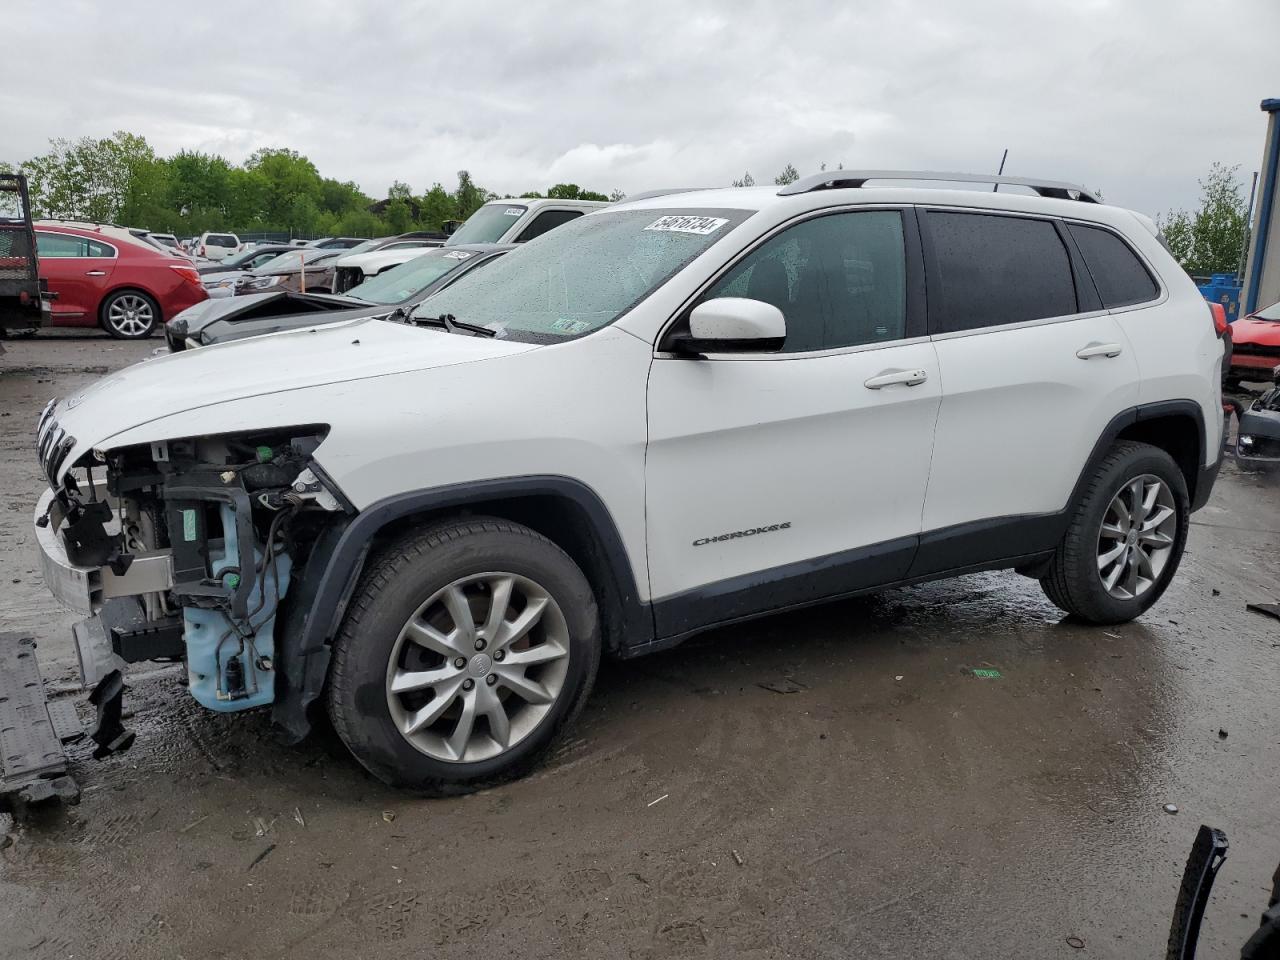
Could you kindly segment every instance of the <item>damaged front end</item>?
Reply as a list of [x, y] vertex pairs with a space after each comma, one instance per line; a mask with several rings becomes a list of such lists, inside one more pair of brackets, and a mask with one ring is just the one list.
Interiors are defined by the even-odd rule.
[[1249, 465], [1267, 468], [1280, 468], [1280, 387], [1272, 389], [1261, 395], [1240, 413], [1237, 437], [1237, 459]]
[[296, 656], [282, 670], [277, 648], [284, 631], [281, 619], [318, 541], [330, 542], [345, 524], [349, 506], [311, 457], [328, 432], [323, 424], [176, 440], [88, 452], [68, 469], [63, 462], [76, 443], [59, 428], [51, 406], [42, 419], [37, 439], [41, 463], [52, 487], [37, 504], [35, 524], [47, 584], [63, 603], [90, 616], [74, 629], [84, 683], [94, 685], [129, 661], [183, 659], [191, 694], [205, 707], [222, 712], [274, 704], [291, 682], [289, 667], [304, 671]]

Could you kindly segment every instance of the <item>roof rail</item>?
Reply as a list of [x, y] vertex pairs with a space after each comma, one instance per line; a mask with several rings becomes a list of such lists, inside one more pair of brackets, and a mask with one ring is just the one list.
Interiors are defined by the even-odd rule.
[[663, 188], [646, 191], [626, 197], [617, 202], [623, 203], [671, 195], [715, 189], [710, 187], [675, 187], [673, 188]]
[[789, 196], [827, 189], [860, 188], [869, 180], [903, 180], [1015, 185], [1029, 188], [1042, 197], [1075, 200], [1092, 203], [1102, 202], [1095, 195], [1082, 186], [1065, 182], [997, 175], [897, 170], [846, 170], [824, 172], [804, 177], [778, 190], [778, 196]]

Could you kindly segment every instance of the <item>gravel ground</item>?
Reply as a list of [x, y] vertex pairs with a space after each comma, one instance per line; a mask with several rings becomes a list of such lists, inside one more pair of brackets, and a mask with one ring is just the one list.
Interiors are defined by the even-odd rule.
[[[1256, 922], [1280, 854], [1275, 772], [1280, 755], [1280, 624], [1244, 609], [1280, 594], [1280, 489], [1228, 464], [1208, 507], [1196, 515], [1183, 568], [1162, 602], [1137, 623], [1094, 630], [1063, 621], [1032, 582], [1011, 574], [980, 574], [799, 612], [715, 632], [668, 653], [606, 667], [580, 724], [539, 771], [522, 781], [459, 800], [422, 800], [387, 789], [364, 774], [328, 732], [290, 749], [275, 744], [265, 715], [205, 713], [177, 685], [177, 666], [137, 665], [127, 701], [139, 739], [131, 752], [96, 763], [82, 744], [71, 750], [84, 801], [17, 826], [0, 816], [0, 937], [0, 957], [55, 958], [648, 957], [1162, 957], [1185, 852], [1201, 822], [1224, 828], [1234, 843], [1208, 911], [1201, 957], [1234, 957]], [[37, 637], [47, 682], [74, 680], [71, 622], [42, 586], [29, 523], [41, 482], [31, 445], [42, 404], [159, 347], [63, 333], [10, 342], [0, 362], [0, 629]], [[976, 678], [973, 668], [998, 669], [999, 678]]]

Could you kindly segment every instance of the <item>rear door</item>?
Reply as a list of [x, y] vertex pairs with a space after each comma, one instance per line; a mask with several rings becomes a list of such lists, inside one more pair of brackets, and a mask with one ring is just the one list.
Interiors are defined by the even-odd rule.
[[921, 211], [929, 294], [929, 325], [941, 372], [943, 394], [923, 519], [921, 547], [912, 576], [1036, 552], [1054, 547], [1059, 527], [1054, 519], [1064, 510], [1095, 444], [1114, 415], [1138, 402], [1139, 374], [1133, 351], [1118, 322], [1104, 310], [1081, 258], [1064, 225], [1055, 219], [951, 208]]
[[36, 230], [36, 239], [41, 277], [47, 280], [50, 291], [57, 295], [52, 305], [53, 319], [90, 324], [96, 323], [98, 306], [108, 286], [116, 261], [116, 251], [111, 245], [79, 235], [42, 230]]
[[714, 622], [832, 596], [901, 578], [915, 553], [940, 394], [934, 349], [924, 333], [922, 272], [914, 218], [909, 208], [829, 213], [800, 221], [774, 234], [728, 269], [700, 298], [745, 297], [772, 303], [783, 312], [788, 329], [782, 352], [775, 354], [720, 354], [694, 360], [658, 353], [648, 381], [649, 443], [646, 460], [648, 537], [651, 585], [658, 635], [670, 636]]

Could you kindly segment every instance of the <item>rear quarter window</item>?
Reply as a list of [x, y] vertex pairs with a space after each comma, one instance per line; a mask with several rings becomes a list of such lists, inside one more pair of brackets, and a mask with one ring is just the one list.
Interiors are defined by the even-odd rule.
[[1104, 307], [1116, 308], [1144, 302], [1157, 298], [1159, 287], [1140, 259], [1124, 240], [1110, 231], [1077, 223], [1068, 223], [1068, 228], [1087, 266]]

